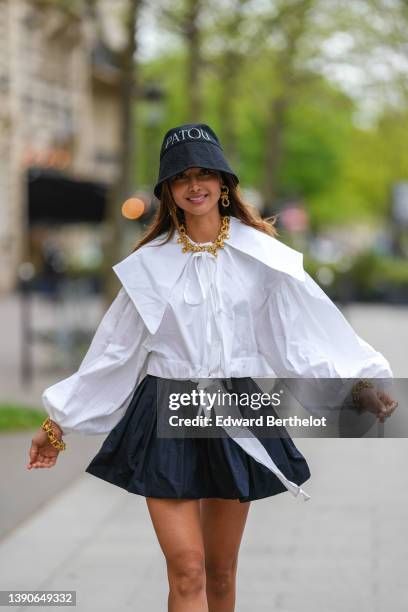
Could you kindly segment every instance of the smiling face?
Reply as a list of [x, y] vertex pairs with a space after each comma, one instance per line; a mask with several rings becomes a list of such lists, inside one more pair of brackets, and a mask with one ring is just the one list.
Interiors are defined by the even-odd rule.
[[179, 207], [188, 215], [205, 215], [217, 207], [221, 192], [222, 179], [220, 173], [216, 171], [203, 168], [190, 168], [172, 177], [169, 181], [170, 189], [174, 200]]

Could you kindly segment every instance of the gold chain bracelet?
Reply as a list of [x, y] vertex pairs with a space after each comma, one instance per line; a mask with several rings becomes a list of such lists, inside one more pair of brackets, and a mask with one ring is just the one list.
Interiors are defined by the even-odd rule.
[[47, 432], [48, 438], [51, 445], [60, 451], [66, 450], [66, 446], [65, 442], [59, 439], [54, 433], [52, 427], [52, 421], [48, 416], [44, 421], [41, 426], [42, 429]]
[[366, 379], [362, 379], [355, 383], [352, 388], [352, 396], [355, 406], [359, 406], [360, 398], [360, 393], [363, 388], [374, 388], [374, 384]]

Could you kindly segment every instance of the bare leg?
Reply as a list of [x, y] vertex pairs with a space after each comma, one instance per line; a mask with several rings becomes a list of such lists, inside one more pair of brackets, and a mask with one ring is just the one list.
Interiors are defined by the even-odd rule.
[[147, 505], [158, 540], [166, 559], [169, 585], [168, 612], [208, 612], [205, 584], [205, 569], [204, 548], [201, 529], [199, 500], [189, 500], [163, 499], [146, 497]]
[[241, 503], [237, 500], [217, 499], [201, 499], [201, 518], [204, 542], [205, 558], [207, 599], [210, 612], [233, 612], [235, 608], [235, 588], [238, 557], [238, 553], [250, 505], [250, 502]]

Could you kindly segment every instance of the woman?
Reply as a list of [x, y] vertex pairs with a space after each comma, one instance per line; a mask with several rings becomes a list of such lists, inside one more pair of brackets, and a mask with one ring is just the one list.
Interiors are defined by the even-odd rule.
[[[387, 393], [365, 379], [393, 377], [387, 360], [357, 336], [336, 307], [303, 269], [301, 254], [275, 239], [275, 229], [242, 202], [238, 192], [238, 179], [227, 163], [215, 132], [205, 124], [188, 124], [167, 131], [161, 148], [159, 176], [154, 191], [161, 203], [154, 222], [133, 253], [113, 267], [123, 286], [102, 320], [78, 372], [43, 391], [43, 401], [49, 417], [32, 440], [28, 468], [52, 467], [65, 444], [61, 436], [77, 431], [87, 434], [109, 433], [86, 471], [133, 493], [145, 496], [154, 527], [167, 563], [169, 586], [169, 611], [233, 611], [238, 552], [251, 501], [289, 491], [307, 501], [310, 496], [300, 487], [311, 475], [306, 461], [284, 429], [281, 437], [258, 438], [245, 429], [245, 435], [235, 435], [225, 426], [225, 437], [160, 437], [156, 431], [164, 380], [188, 390], [205, 390], [215, 380], [228, 380], [234, 391], [259, 391], [254, 378], [352, 379], [351, 400], [383, 421], [397, 406]], [[350, 397], [350, 386], [344, 385], [336, 389], [336, 402]], [[305, 400], [306, 408], [313, 410], [315, 402]]]

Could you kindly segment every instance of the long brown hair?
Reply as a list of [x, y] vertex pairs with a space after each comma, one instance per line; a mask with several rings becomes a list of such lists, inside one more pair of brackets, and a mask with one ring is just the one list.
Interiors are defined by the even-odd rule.
[[[163, 234], [167, 232], [166, 239], [159, 246], [167, 243], [173, 237], [174, 233], [184, 221], [184, 212], [174, 201], [168, 182], [169, 181], [165, 181], [162, 186], [160, 201], [160, 205], [151, 223], [140, 240], [135, 246], [132, 251], [133, 252]], [[222, 216], [229, 215], [237, 218], [245, 224], [271, 236], [275, 237], [278, 233], [274, 226], [277, 219], [276, 215], [263, 220], [257, 209], [254, 207], [245, 203], [241, 198], [234, 178], [230, 175], [221, 171], [220, 173], [223, 182], [229, 189], [228, 197], [231, 204], [226, 208], [219, 204], [219, 209]]]

